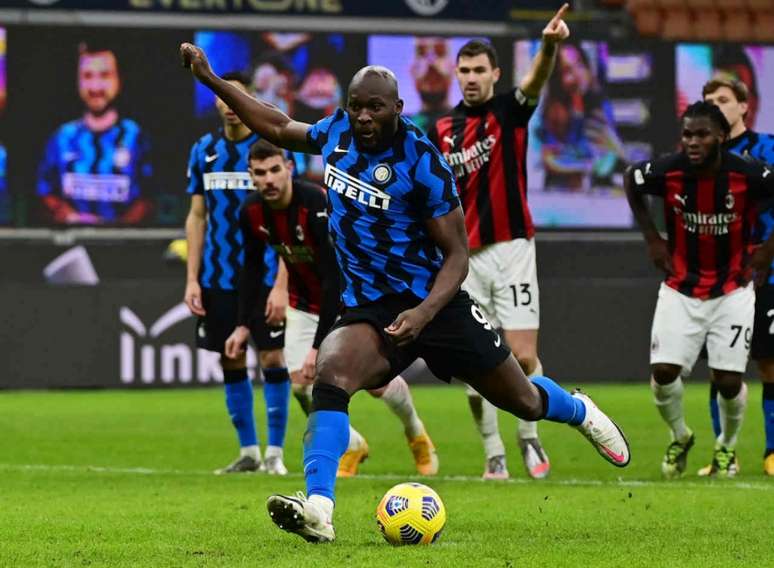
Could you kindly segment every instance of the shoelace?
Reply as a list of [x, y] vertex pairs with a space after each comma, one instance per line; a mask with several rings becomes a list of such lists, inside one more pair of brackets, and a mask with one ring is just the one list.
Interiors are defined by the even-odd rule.
[[668, 462], [672, 463], [676, 462], [679, 457], [685, 450], [685, 446], [677, 441], [673, 441], [670, 445], [667, 450], [666, 454]]
[[734, 456], [734, 452], [723, 449], [720, 450], [715, 453], [715, 460], [719, 468], [723, 470], [728, 470], [730, 466], [733, 461]]

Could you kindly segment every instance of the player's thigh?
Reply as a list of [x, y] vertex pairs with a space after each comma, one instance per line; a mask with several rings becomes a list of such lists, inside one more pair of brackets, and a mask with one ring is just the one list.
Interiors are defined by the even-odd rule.
[[312, 348], [317, 329], [319, 319], [318, 315], [305, 312], [288, 307], [286, 312], [285, 343], [284, 353], [288, 370], [292, 373], [301, 370], [307, 356]]
[[757, 362], [763, 378], [770, 378], [774, 381], [774, 284], [767, 283], [755, 290], [756, 297], [755, 302], [755, 313], [751, 351], [751, 357]]
[[493, 287], [493, 299], [495, 316], [504, 330], [539, 330], [539, 289], [537, 276], [535, 239], [516, 239], [494, 245], [493, 251], [496, 261], [494, 269], [496, 276]]
[[223, 354], [226, 341], [236, 326], [238, 307], [238, 298], [236, 292], [202, 288], [202, 303], [205, 310], [205, 315], [198, 318], [196, 328], [196, 344], [198, 348], [216, 352]]
[[755, 316], [755, 295], [753, 287], [750, 285], [744, 288], [740, 288], [722, 297], [713, 300], [713, 309], [709, 315], [710, 323], [707, 339], [708, 362], [710, 369], [743, 373], [746, 368], [752, 339], [753, 327]]
[[662, 283], [659, 289], [657, 302], [652, 325], [650, 359], [651, 366], [662, 364], [678, 365], [687, 372], [692, 368], [704, 343], [708, 328], [708, 323], [704, 318], [703, 301], [687, 297]]
[[472, 252], [470, 256], [468, 274], [461, 288], [466, 291], [475, 303], [476, 302], [487, 319], [495, 328], [500, 327], [500, 323], [496, 316], [493, 295], [494, 277], [496, 273], [496, 264], [491, 245]]
[[467, 376], [464, 380], [489, 401], [496, 406], [521, 418], [532, 420], [540, 418], [542, 407], [541, 397], [537, 389], [525, 375], [519, 364], [513, 356], [509, 355], [505, 360], [496, 367], [480, 374]]
[[325, 338], [319, 348], [315, 381], [334, 385], [352, 394], [362, 389], [373, 389], [381, 386], [392, 377], [391, 370], [390, 352], [384, 338], [371, 323], [360, 321], [341, 326], [337, 325]]
[[[263, 353], [271, 354], [271, 363], [278, 363], [277, 359], [281, 358], [284, 359], [283, 351], [285, 344], [286, 327], [284, 322], [278, 325], [269, 325], [265, 320], [264, 312], [266, 300], [270, 291], [268, 287], [262, 286], [256, 304], [255, 314], [250, 323], [251, 336], [256, 347], [262, 355]], [[262, 356], [262, 366], [266, 358]]]
[[537, 357], [538, 330], [512, 330], [504, 329], [503, 333], [509, 346], [516, 357], [521, 363], [528, 362], [537, 363]]

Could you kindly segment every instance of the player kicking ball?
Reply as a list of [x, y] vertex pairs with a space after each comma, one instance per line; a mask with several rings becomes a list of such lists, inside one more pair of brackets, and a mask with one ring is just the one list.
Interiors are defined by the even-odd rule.
[[[625, 178], [627, 197], [647, 243], [650, 258], [667, 276], [660, 288], [653, 322], [651, 344], [651, 385], [658, 410], [673, 434], [661, 465], [662, 473], [668, 479], [679, 477], [686, 470], [687, 456], [696, 439], [684, 418], [682, 373], [692, 368], [706, 339], [709, 364], [719, 395], [720, 430], [711, 465], [717, 476], [731, 477], [736, 474], [735, 446], [747, 403], [747, 391], [742, 379], [747, 363], [754, 319], [755, 295], [750, 281], [752, 268], [758, 281], [765, 279], [774, 254], [774, 235], [752, 252], [754, 224], [760, 203], [774, 196], [774, 177], [769, 169], [760, 163], [744, 159], [722, 148], [730, 132], [729, 123], [718, 107], [702, 100], [689, 106], [681, 118], [681, 137], [682, 151], [630, 167]], [[644, 197], [645, 193], [663, 197], [667, 240], [661, 238], [651, 218]]]
[[349, 398], [358, 390], [380, 388], [420, 356], [439, 379], [461, 378], [500, 408], [527, 420], [546, 419], [575, 426], [608, 462], [621, 468], [630, 462], [629, 444], [620, 429], [583, 393], [570, 394], [546, 376], [528, 380], [515, 358], [469, 296], [460, 289], [468, 268], [468, 250], [464, 219], [452, 172], [432, 144], [414, 124], [400, 116], [403, 107], [394, 73], [381, 66], [368, 66], [357, 72], [349, 84], [346, 106], [312, 126], [291, 119], [276, 107], [251, 98], [214, 74], [202, 49], [186, 43], [179, 49], [185, 66], [190, 66], [195, 77], [229, 104], [249, 127], [277, 145], [324, 156], [329, 216], [328, 226], [343, 279], [342, 299], [344, 312], [319, 347], [312, 407], [304, 440], [304, 469], [307, 493], [296, 496], [271, 495], [266, 502], [271, 519], [281, 528], [312, 542], [330, 542], [336, 538], [332, 521], [337, 465], [349, 442]]
[[[238, 325], [225, 343], [225, 354], [233, 360], [243, 355], [246, 342], [250, 334], [250, 314], [264, 312], [264, 306], [258, 304], [264, 296], [260, 292], [261, 282], [265, 279], [266, 265], [264, 259], [267, 249], [272, 249], [280, 255], [286, 268], [289, 300], [285, 330], [285, 362], [294, 382], [304, 385], [314, 378], [319, 346], [335, 321], [339, 305], [339, 277], [335, 254], [328, 234], [326, 197], [322, 188], [303, 180], [292, 180], [293, 162], [285, 158], [285, 151], [264, 139], [254, 143], [249, 149], [249, 174], [257, 191], [246, 198], [240, 213], [240, 226], [245, 249], [245, 258], [239, 281], [239, 306]], [[370, 393], [382, 399], [403, 421], [418, 473], [433, 476], [438, 471], [438, 461], [433, 444], [418, 416], [405, 380], [397, 376], [385, 388]], [[338, 472], [339, 477], [350, 477], [356, 473], [358, 464], [368, 455], [368, 447], [362, 435], [350, 427], [348, 450], [340, 460]]]

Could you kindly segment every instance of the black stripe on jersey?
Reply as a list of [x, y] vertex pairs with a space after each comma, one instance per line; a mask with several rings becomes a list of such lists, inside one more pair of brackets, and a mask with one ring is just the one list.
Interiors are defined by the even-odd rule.
[[[392, 246], [391, 245], [392, 239], [388, 232], [394, 223], [373, 223], [368, 227], [368, 231], [373, 235], [376, 243], [376, 250], [387, 258], [387, 261], [384, 268], [384, 273], [399, 279], [404, 282], [410, 282], [412, 278], [411, 274], [402, 267], [401, 263], [402, 257], [391, 253]], [[395, 170], [394, 164], [405, 161], [405, 135], [403, 140], [399, 140], [393, 146], [393, 154], [385, 161]], [[406, 259], [410, 262], [416, 262], [416, 258], [408, 258], [408, 254]], [[380, 272], [374, 271], [377, 280], [379, 280]], [[349, 173], [357, 178], [358, 176], [350, 170]], [[359, 169], [357, 173], [362, 173], [363, 170]], [[367, 162], [363, 161], [367, 166]]]
[[[692, 296], [694, 287], [698, 284], [700, 260], [699, 255], [699, 236], [698, 231], [690, 232], [684, 227], [682, 228], [685, 233], [686, 253], [686, 261], [687, 273], [685, 279], [679, 284], [679, 291], [685, 295]], [[683, 177], [682, 189], [685, 200], [684, 211], [699, 211], [698, 204], [698, 179], [693, 176]]]
[[[240, 228], [238, 224], [238, 216], [241, 205], [241, 199], [232, 191], [223, 191], [229, 202], [230, 211], [234, 211], [237, 216], [234, 223], [227, 228], [226, 235], [226, 239], [229, 245], [228, 264], [229, 267], [239, 267], [239, 257], [242, 247], [239, 240]], [[240, 151], [236, 144], [229, 141], [225, 144], [228, 157], [222, 171], [231, 172], [236, 171], [241, 157]], [[236, 279], [237, 274], [232, 274], [231, 278]]]
[[[728, 277], [731, 254], [731, 238], [729, 233], [715, 236], [714, 241], [716, 268], [716, 280], [710, 290], [710, 297], [714, 298], [723, 295], [723, 287]], [[715, 180], [714, 209], [718, 212], [726, 210], [726, 197], [730, 191], [728, 173], [721, 171]]]
[[[297, 196], [291, 204], [287, 211], [288, 233], [291, 239], [290, 245], [301, 245], [302, 241], [297, 237], [296, 229], [299, 225], [299, 211], [300, 201]], [[294, 279], [294, 286], [298, 292], [298, 301], [297, 309], [304, 311], [309, 311], [309, 300], [311, 297], [311, 291], [305, 280], [301, 276]], [[318, 267], [312, 265], [313, 270], [317, 270]], [[293, 269], [288, 265], [288, 270]], [[306, 230], [306, 226], [301, 229]]]
[[[118, 131], [115, 139], [114, 148], [116, 149], [124, 147], [125, 143], [125, 139], [127, 132], [123, 120], [118, 122]], [[115, 160], [113, 160], [112, 169], [113, 173], [117, 174], [121, 173], [121, 169], [116, 165]]]
[[[476, 196], [476, 204], [479, 226], [480, 240], [482, 244], [495, 242], [494, 226], [490, 193], [490, 183], [489, 175], [490, 161], [485, 161], [478, 171], [478, 190]], [[486, 127], [488, 114], [479, 119], [476, 134], [477, 140], [482, 140], [486, 139]]]
[[516, 156], [515, 139], [515, 126], [496, 113], [495, 118], [501, 123], [501, 141], [502, 161], [504, 173], [504, 180], [506, 192], [506, 199], [508, 210], [508, 216], [511, 235], [526, 235], [526, 228], [524, 224], [524, 206], [519, 187], [519, 179], [525, 179], [525, 171], [526, 165], [520, 156]]
[[101, 134], [99, 134], [92, 132], [91, 135], [92, 140], [91, 143], [92, 148], [94, 148], [94, 156], [91, 162], [88, 167], [88, 171], [93, 174], [97, 173], [97, 167], [99, 163], [103, 157], [103, 149], [101, 143]]

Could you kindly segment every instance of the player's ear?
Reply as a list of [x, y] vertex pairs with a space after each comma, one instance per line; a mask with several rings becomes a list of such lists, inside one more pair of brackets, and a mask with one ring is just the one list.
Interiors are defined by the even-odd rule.
[[397, 114], [401, 114], [404, 106], [404, 102], [402, 99], [398, 98], [395, 103], [395, 110]]
[[739, 105], [741, 112], [743, 118], [746, 118], [748, 111], [749, 107], [748, 102], [740, 102]]
[[493, 69], [493, 75], [494, 83], [498, 82], [501, 76], [501, 70], [498, 66]]

